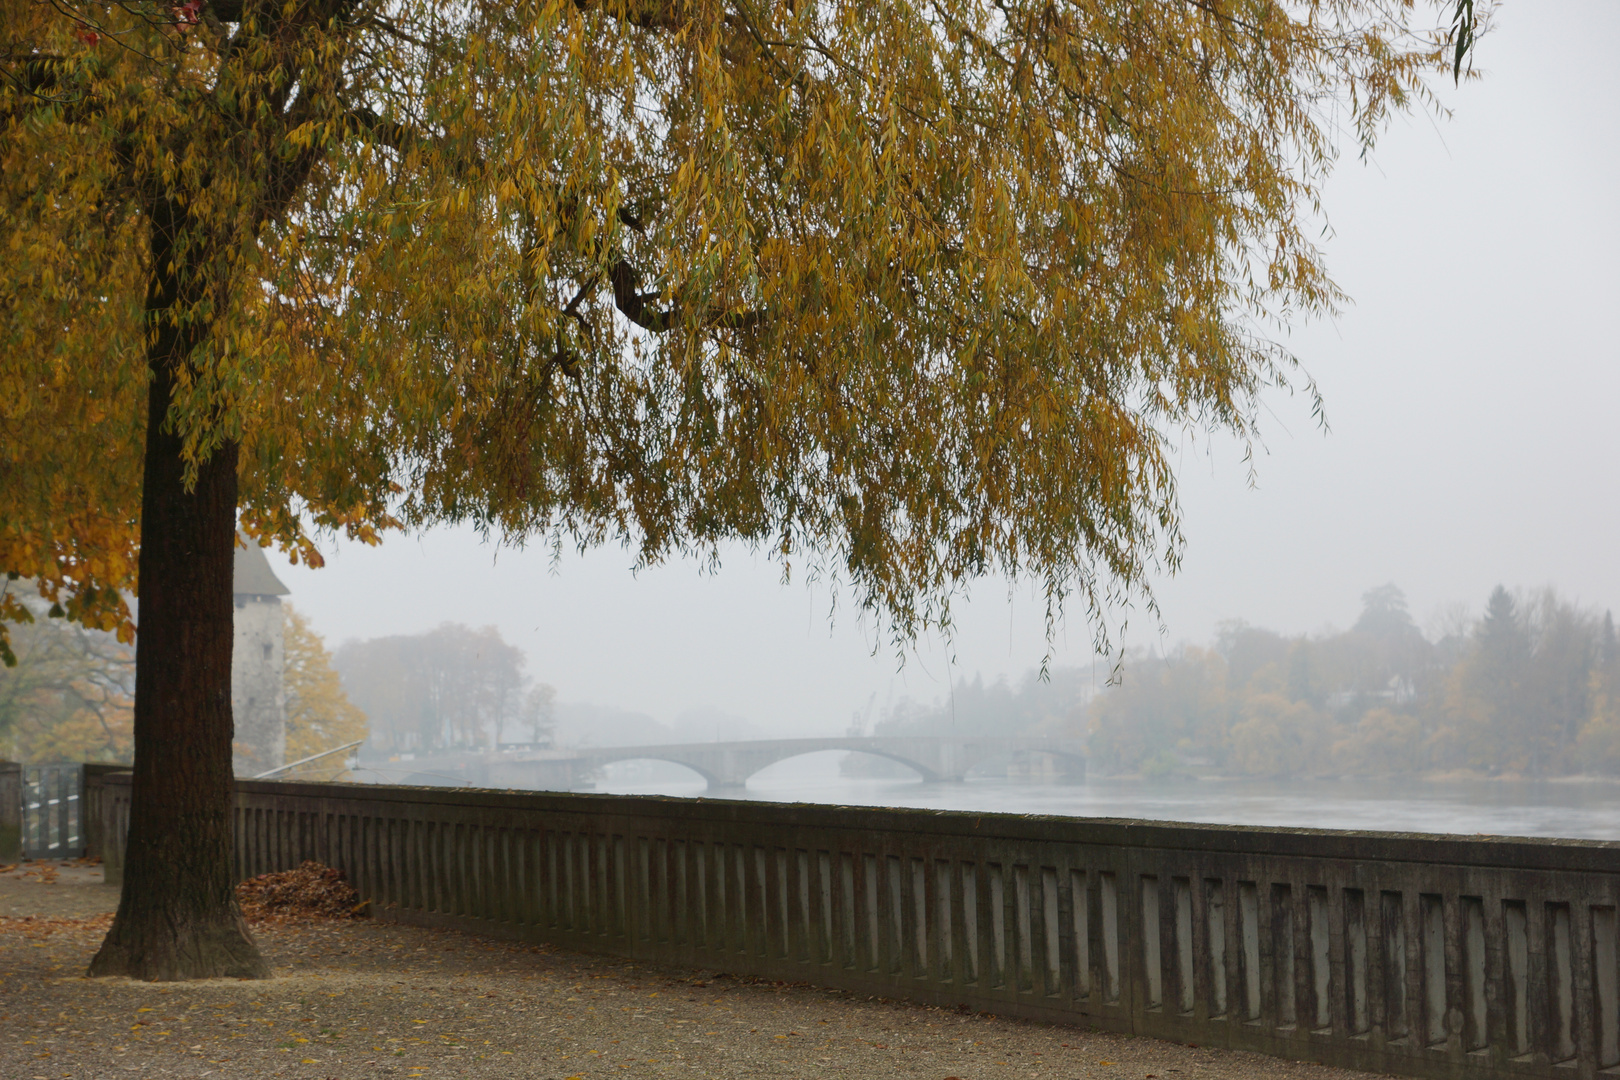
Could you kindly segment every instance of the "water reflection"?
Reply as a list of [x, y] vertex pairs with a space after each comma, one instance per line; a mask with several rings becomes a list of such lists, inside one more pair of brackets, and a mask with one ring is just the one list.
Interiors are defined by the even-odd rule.
[[[751, 779], [746, 790], [717, 793], [732, 798], [1163, 820], [1216, 823], [1603, 839], [1620, 839], [1620, 783], [1529, 781], [1300, 780], [1130, 780], [1096, 779], [1073, 785], [1043, 786], [985, 778], [950, 784], [926, 784], [919, 781], [860, 779], [842, 776], [833, 757], [823, 760], [801, 759], [776, 765]], [[688, 772], [627, 774], [611, 771], [596, 790], [630, 794], [706, 795], [703, 784]]]

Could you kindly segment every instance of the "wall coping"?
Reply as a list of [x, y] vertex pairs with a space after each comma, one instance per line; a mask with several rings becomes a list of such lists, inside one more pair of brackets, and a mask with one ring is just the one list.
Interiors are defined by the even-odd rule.
[[[1371, 862], [1394, 862], [1545, 871], [1620, 874], [1620, 841], [1192, 823], [934, 809], [562, 792], [501, 791], [485, 789], [239, 779], [235, 787], [240, 794], [275, 798], [356, 800], [364, 802], [448, 806], [506, 812], [524, 810], [636, 819], [652, 817], [735, 824], [771, 825], [972, 837], [1033, 844], [1054, 842], [1260, 856], [1293, 856]], [[130, 773], [111, 773], [96, 779], [99, 783], [122, 786], [132, 782]]]

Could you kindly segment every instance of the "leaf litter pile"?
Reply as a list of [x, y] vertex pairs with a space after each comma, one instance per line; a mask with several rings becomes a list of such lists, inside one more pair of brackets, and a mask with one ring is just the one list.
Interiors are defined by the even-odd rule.
[[259, 875], [236, 885], [237, 897], [245, 917], [251, 922], [288, 921], [328, 918], [356, 918], [365, 916], [369, 901], [362, 901], [340, 871], [314, 861], [305, 861], [296, 869]]

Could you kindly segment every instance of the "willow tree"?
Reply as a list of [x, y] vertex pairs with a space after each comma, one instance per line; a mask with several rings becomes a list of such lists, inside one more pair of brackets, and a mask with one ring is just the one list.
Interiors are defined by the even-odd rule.
[[0, 363], [0, 568], [34, 578], [67, 616], [130, 630], [119, 591], [139, 583], [134, 789], [125, 888], [113, 928], [90, 970], [158, 979], [265, 973], [231, 899], [229, 670], [233, 528], [315, 560], [310, 535], [467, 520], [511, 538], [633, 543], [647, 562], [741, 540], [832, 572], [901, 639], [948, 618], [952, 590], [983, 573], [1034, 578], [1052, 607], [1138, 594], [1155, 565], [1174, 567], [1182, 538], [1165, 437], [1186, 426], [1252, 436], [1258, 393], [1298, 376], [1276, 330], [1339, 300], [1313, 243], [1319, 189], [1345, 137], [1368, 146], [1391, 112], [1421, 99], [1459, 41], [1441, 6], [1424, 15], [1408, 0], [950, 0], [877, 4], [824, 0], [187, 0], [0, 0], [5, 14], [0, 160], [5, 265]]

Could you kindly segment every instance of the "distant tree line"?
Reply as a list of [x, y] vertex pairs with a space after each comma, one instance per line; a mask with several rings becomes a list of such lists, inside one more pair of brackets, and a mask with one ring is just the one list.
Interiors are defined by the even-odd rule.
[[449, 621], [426, 633], [347, 642], [336, 650], [333, 661], [348, 695], [370, 720], [368, 752], [387, 756], [455, 749], [493, 749], [502, 744], [549, 745], [554, 730], [555, 692], [551, 686], [535, 683], [525, 674], [526, 658], [522, 650], [505, 642], [495, 626], [474, 629]]
[[927, 705], [905, 697], [892, 705], [873, 726], [873, 735], [892, 736], [923, 734], [973, 736], [996, 735], [1071, 734], [1083, 723], [1083, 711], [1097, 681], [1107, 679], [1106, 667], [1100, 676], [1088, 669], [1063, 667], [1050, 670], [1044, 678], [1036, 671], [1027, 672], [1016, 684], [1002, 678], [987, 684], [981, 676], [959, 680], [944, 700]]
[[1122, 659], [1111, 682], [1078, 669], [1055, 670], [1046, 683], [1030, 675], [1018, 685], [959, 682], [948, 700], [926, 707], [903, 701], [878, 727], [880, 732], [940, 731], [1068, 734], [1087, 737], [1093, 773], [1162, 775], [1195, 771], [1258, 776], [1403, 774], [1445, 772], [1536, 777], [1577, 774], [1620, 774], [1620, 651], [1612, 616], [1580, 606], [1549, 589], [1513, 592], [1498, 586], [1477, 620], [1452, 612], [1428, 637], [1413, 623], [1401, 590], [1390, 584], [1366, 592], [1361, 615], [1348, 631], [1293, 637], [1241, 623], [1226, 624], [1210, 647], [1184, 646], [1159, 654], [1133, 651]]

